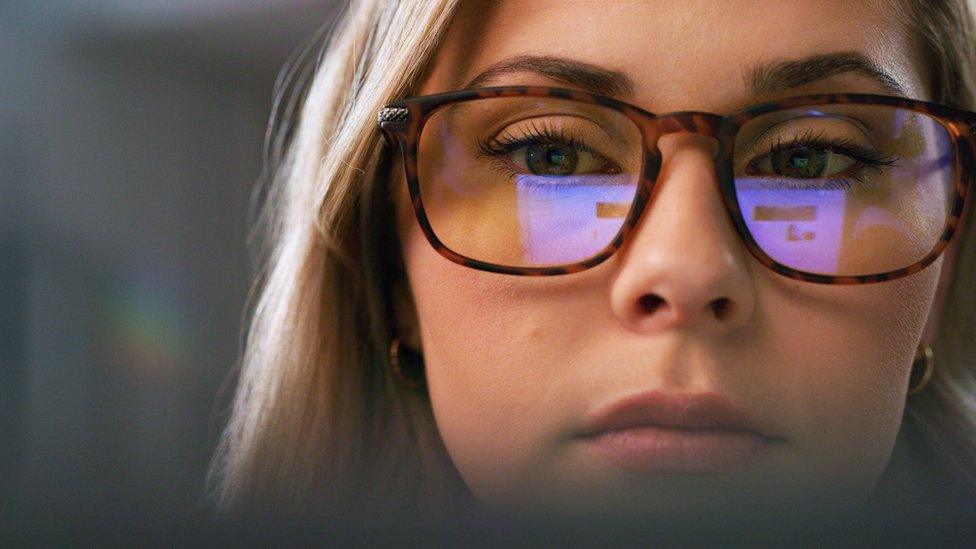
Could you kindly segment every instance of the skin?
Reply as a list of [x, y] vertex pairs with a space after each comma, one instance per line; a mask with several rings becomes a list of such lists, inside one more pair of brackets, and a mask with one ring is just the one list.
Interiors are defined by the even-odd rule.
[[[451, 458], [478, 501], [497, 509], [543, 509], [569, 513], [632, 512], [666, 514], [723, 513], [744, 507], [796, 514], [812, 508], [846, 509], [863, 503], [888, 464], [900, 426], [912, 360], [928, 320], [942, 270], [942, 258], [918, 274], [885, 283], [850, 286], [817, 285], [784, 278], [758, 264], [738, 237], [721, 202], [710, 154], [714, 143], [700, 136], [674, 134], [658, 143], [665, 160], [653, 199], [626, 245], [605, 263], [579, 274], [553, 277], [504, 276], [467, 268], [440, 257], [424, 238], [404, 193], [398, 197], [398, 222], [408, 280], [402, 282], [399, 330], [410, 345], [423, 351], [430, 399], [438, 428]], [[464, 4], [415, 95], [459, 89], [469, 78], [504, 58], [526, 54], [562, 56], [626, 72], [635, 82], [635, 96], [622, 98], [654, 113], [695, 110], [725, 114], [767, 99], [825, 92], [890, 93], [870, 78], [850, 72], [769, 96], [752, 96], [742, 76], [754, 64], [843, 51], [859, 52], [894, 76], [913, 98], [928, 97], [915, 46], [902, 36], [890, 18], [859, 3], [807, 2], [594, 2], [508, 0]], [[782, 436], [786, 442], [721, 475], [651, 475], [614, 467], [575, 438], [588, 414], [621, 397], [651, 390], [679, 393], [714, 392], [734, 402]], [[536, 74], [508, 75], [493, 84], [561, 85]], [[639, 298], [654, 293], [664, 301], [655, 311], [640, 308]], [[725, 315], [717, 316], [710, 305], [722, 297], [731, 303]]]

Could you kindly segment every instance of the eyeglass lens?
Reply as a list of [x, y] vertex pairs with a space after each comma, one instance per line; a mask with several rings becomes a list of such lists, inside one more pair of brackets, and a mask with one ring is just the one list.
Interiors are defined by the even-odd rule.
[[[557, 267], [582, 262], [604, 251], [622, 228], [637, 196], [644, 155], [641, 129], [623, 113], [604, 106], [554, 98], [508, 97], [486, 98], [451, 104], [433, 113], [424, 125], [418, 149], [418, 180], [423, 206], [434, 234], [447, 248], [472, 259], [509, 267]], [[953, 143], [944, 125], [928, 115], [899, 107], [843, 103], [774, 111], [751, 118], [736, 133], [732, 160], [733, 188], [745, 224], [755, 244], [772, 259], [791, 269], [832, 276], [855, 276], [892, 271], [918, 262], [935, 247], [946, 225], [953, 194]]]

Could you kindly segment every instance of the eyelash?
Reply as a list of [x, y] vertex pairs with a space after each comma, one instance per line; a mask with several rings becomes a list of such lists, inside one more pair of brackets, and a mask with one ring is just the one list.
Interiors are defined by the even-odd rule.
[[[851, 138], [833, 139], [827, 138], [823, 132], [819, 133], [809, 131], [787, 140], [781, 139], [770, 144], [764, 153], [751, 159], [746, 166], [753, 166], [760, 160], [780, 151], [801, 147], [834, 152], [849, 157], [859, 164], [861, 169], [845, 178], [830, 179], [829, 181], [849, 191], [852, 185], [848, 178], [860, 183], [864, 183], [863, 170], [878, 170], [896, 165], [896, 157], [856, 143]], [[579, 151], [589, 152], [604, 157], [575, 138], [567, 136], [564, 130], [545, 125], [538, 126], [533, 122], [524, 136], [516, 137], [507, 133], [488, 140], [477, 139], [478, 156], [492, 160], [495, 165], [511, 175], [516, 175], [507, 162], [495, 163], [515, 151], [527, 146], [546, 144], [559, 144], [569, 146]]]
[[[607, 158], [573, 137], [567, 136], [565, 130], [555, 128], [546, 124], [538, 125], [533, 122], [523, 136], [516, 137], [510, 134], [503, 134], [488, 140], [477, 139], [477, 147], [480, 157], [490, 159], [495, 166], [513, 176], [517, 174], [508, 162], [504, 161], [503, 158], [515, 151], [527, 146], [560, 144], [571, 147], [581, 152], [588, 152], [605, 159]], [[607, 164], [612, 164], [608, 159]]]
[[478, 147], [482, 154], [489, 156], [502, 156], [508, 154], [525, 146], [541, 144], [562, 144], [570, 146], [582, 151], [593, 152], [590, 148], [581, 143], [575, 138], [567, 137], [563, 129], [555, 129], [548, 125], [538, 126], [533, 122], [525, 136], [517, 137], [507, 134], [498, 136], [488, 141], [478, 140]]
[[[823, 150], [837, 153], [849, 157], [862, 167], [859, 171], [846, 177], [860, 183], [864, 183], [863, 170], [878, 170], [896, 165], [897, 157], [885, 154], [880, 151], [857, 144], [852, 138], [833, 139], [827, 138], [823, 132], [816, 134], [812, 130], [787, 140], [779, 140], [769, 145], [766, 152], [750, 160], [746, 167], [755, 166], [759, 161], [775, 153], [793, 148], [803, 147], [816, 150]], [[851, 182], [845, 178], [829, 179], [847, 190], [851, 188]], [[806, 188], [801, 185], [797, 188]]]

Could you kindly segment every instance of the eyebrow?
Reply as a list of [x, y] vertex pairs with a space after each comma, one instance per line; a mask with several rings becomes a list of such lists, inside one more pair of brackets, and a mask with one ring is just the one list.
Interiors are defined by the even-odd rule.
[[840, 52], [811, 56], [803, 59], [777, 62], [755, 66], [747, 73], [746, 80], [755, 94], [759, 95], [802, 86], [840, 73], [855, 73], [870, 78], [895, 95], [908, 96], [907, 90], [893, 77], [863, 55], [853, 52]]
[[615, 96], [633, 96], [635, 87], [631, 78], [622, 72], [566, 58], [550, 56], [532, 56], [527, 55], [509, 58], [496, 63], [480, 73], [467, 83], [466, 88], [474, 88], [486, 86], [500, 77], [517, 73], [530, 72], [539, 74], [557, 81], [577, 87], [598, 95]]
[[[845, 73], [856, 73], [874, 80], [890, 93], [901, 96], [908, 96], [906, 89], [893, 77], [863, 55], [853, 52], [839, 52], [812, 56], [802, 59], [776, 62], [757, 65], [746, 71], [745, 82], [754, 95], [761, 95], [796, 88], [835, 75]], [[634, 82], [626, 73], [563, 57], [522, 55], [505, 59], [489, 67], [470, 80], [462, 89], [478, 88], [494, 84], [500, 77], [526, 72], [535, 73], [598, 95], [625, 97], [633, 97], [635, 88]]]

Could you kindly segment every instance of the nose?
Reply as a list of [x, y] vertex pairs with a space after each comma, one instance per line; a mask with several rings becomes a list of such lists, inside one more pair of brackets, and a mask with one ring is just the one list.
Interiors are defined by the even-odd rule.
[[713, 138], [692, 133], [675, 133], [661, 136], [657, 143], [662, 162], [651, 198], [627, 243], [618, 252], [620, 264], [611, 289], [611, 306], [613, 313], [628, 329], [641, 333], [651, 333], [679, 329], [704, 331], [716, 336], [732, 333], [743, 326], [753, 315], [756, 301], [754, 280], [747, 250], [736, 233], [723, 202], [717, 179], [714, 160], [717, 144]]

